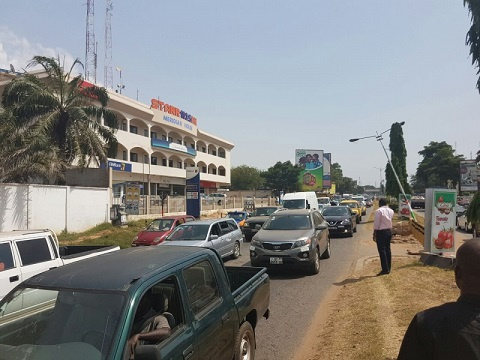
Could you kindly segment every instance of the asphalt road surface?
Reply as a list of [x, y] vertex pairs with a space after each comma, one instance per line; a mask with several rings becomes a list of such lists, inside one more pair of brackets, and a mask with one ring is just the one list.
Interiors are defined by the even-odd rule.
[[[365, 248], [360, 244], [361, 240], [371, 239], [372, 231], [365, 222], [368, 218], [371, 208], [369, 208], [353, 237], [331, 237], [331, 245], [332, 255], [330, 259], [320, 260], [320, 273], [312, 276], [299, 272], [284, 271], [278, 270], [269, 272], [271, 283], [270, 316], [269, 320], [261, 319], [256, 330], [257, 345], [256, 360], [291, 360], [294, 356], [295, 350], [301, 346], [307, 331], [321, 302], [325, 299], [327, 291], [334, 286], [341, 286], [340, 282], [349, 275], [355, 262], [359, 258], [367, 255]], [[243, 265], [250, 266], [249, 257], [249, 243], [243, 243], [241, 251], [242, 255], [236, 260], [230, 260], [225, 264], [236, 266]]]

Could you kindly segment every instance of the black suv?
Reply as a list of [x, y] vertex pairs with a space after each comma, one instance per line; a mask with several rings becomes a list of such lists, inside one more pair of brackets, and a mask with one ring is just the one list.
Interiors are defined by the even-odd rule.
[[245, 237], [245, 241], [250, 241], [269, 217], [272, 214], [282, 207], [276, 206], [266, 206], [264, 207], [257, 207], [252, 213], [251, 217], [247, 218], [242, 229], [242, 233], [243, 231]]

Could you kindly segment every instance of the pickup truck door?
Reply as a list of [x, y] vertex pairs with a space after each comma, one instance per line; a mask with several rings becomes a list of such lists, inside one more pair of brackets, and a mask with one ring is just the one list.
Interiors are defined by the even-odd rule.
[[193, 330], [196, 336], [196, 345], [195, 352], [199, 360], [200, 359], [232, 360], [235, 341], [235, 323], [238, 328], [238, 321], [236, 311], [236, 307], [231, 294], [220, 295], [225, 291], [230, 291], [226, 286], [222, 286], [218, 283], [217, 279], [226, 283], [225, 275], [221, 274], [215, 277], [213, 265], [206, 259], [183, 270], [183, 275], [186, 282], [188, 307], [191, 309], [192, 323]]
[[18, 259], [13, 255], [15, 254], [12, 250], [12, 242], [10, 241], [0, 242], [0, 300], [12, 289], [22, 281], [22, 278]]
[[14, 241], [14, 246], [18, 252], [19, 258], [20, 258], [22, 279], [26, 279], [35, 275], [53, 268], [63, 265], [61, 258], [56, 257], [51, 245], [46, 237], [37, 237], [35, 238], [18, 240]]

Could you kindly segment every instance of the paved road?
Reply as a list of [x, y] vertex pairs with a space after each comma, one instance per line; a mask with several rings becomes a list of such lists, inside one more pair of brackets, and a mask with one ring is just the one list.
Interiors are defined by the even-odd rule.
[[[292, 360], [295, 349], [301, 346], [302, 342], [320, 303], [325, 297], [328, 290], [333, 286], [341, 286], [339, 283], [346, 278], [351, 271], [356, 259], [368, 255], [375, 254], [376, 250], [374, 246], [363, 246], [362, 243], [367, 241], [371, 243], [372, 226], [364, 222], [359, 224], [357, 233], [353, 237], [331, 238], [332, 255], [330, 259], [321, 260], [321, 266], [319, 275], [309, 276], [299, 272], [295, 273], [277, 271], [269, 273], [271, 281], [271, 299], [270, 303], [271, 317], [267, 320], [260, 321], [256, 331], [257, 337], [257, 360]], [[249, 243], [244, 243], [242, 247], [242, 255], [239, 259], [226, 262], [226, 265], [250, 265], [248, 251]], [[363, 216], [363, 220], [367, 220], [371, 209], [368, 209], [367, 215]]]

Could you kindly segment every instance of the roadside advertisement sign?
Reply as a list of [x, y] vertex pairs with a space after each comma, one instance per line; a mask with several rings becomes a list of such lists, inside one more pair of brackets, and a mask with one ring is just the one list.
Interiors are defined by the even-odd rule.
[[186, 170], [186, 214], [198, 218], [200, 217], [200, 200], [201, 202], [200, 193], [200, 173], [198, 167], [187, 167]]
[[324, 160], [323, 150], [318, 150], [296, 149], [295, 152], [295, 163], [301, 167], [302, 169], [299, 176], [299, 180], [301, 191], [323, 191], [323, 158]]
[[405, 193], [406, 197], [402, 195], [404, 194], [399, 194], [398, 205], [399, 203], [398, 210], [398, 215], [401, 216], [410, 217], [410, 209], [408, 204], [411, 203], [411, 194], [406, 194]]
[[130, 184], [126, 186], [126, 195], [125, 200], [126, 210], [127, 214], [137, 215], [139, 214], [140, 196], [140, 186], [138, 185]]
[[456, 216], [455, 207], [457, 194], [455, 190], [445, 189], [427, 189], [426, 193], [425, 228], [425, 246], [427, 250], [433, 253], [442, 253], [455, 252], [455, 238]]
[[460, 191], [477, 191], [477, 184], [479, 172], [475, 160], [466, 160], [460, 162]]

